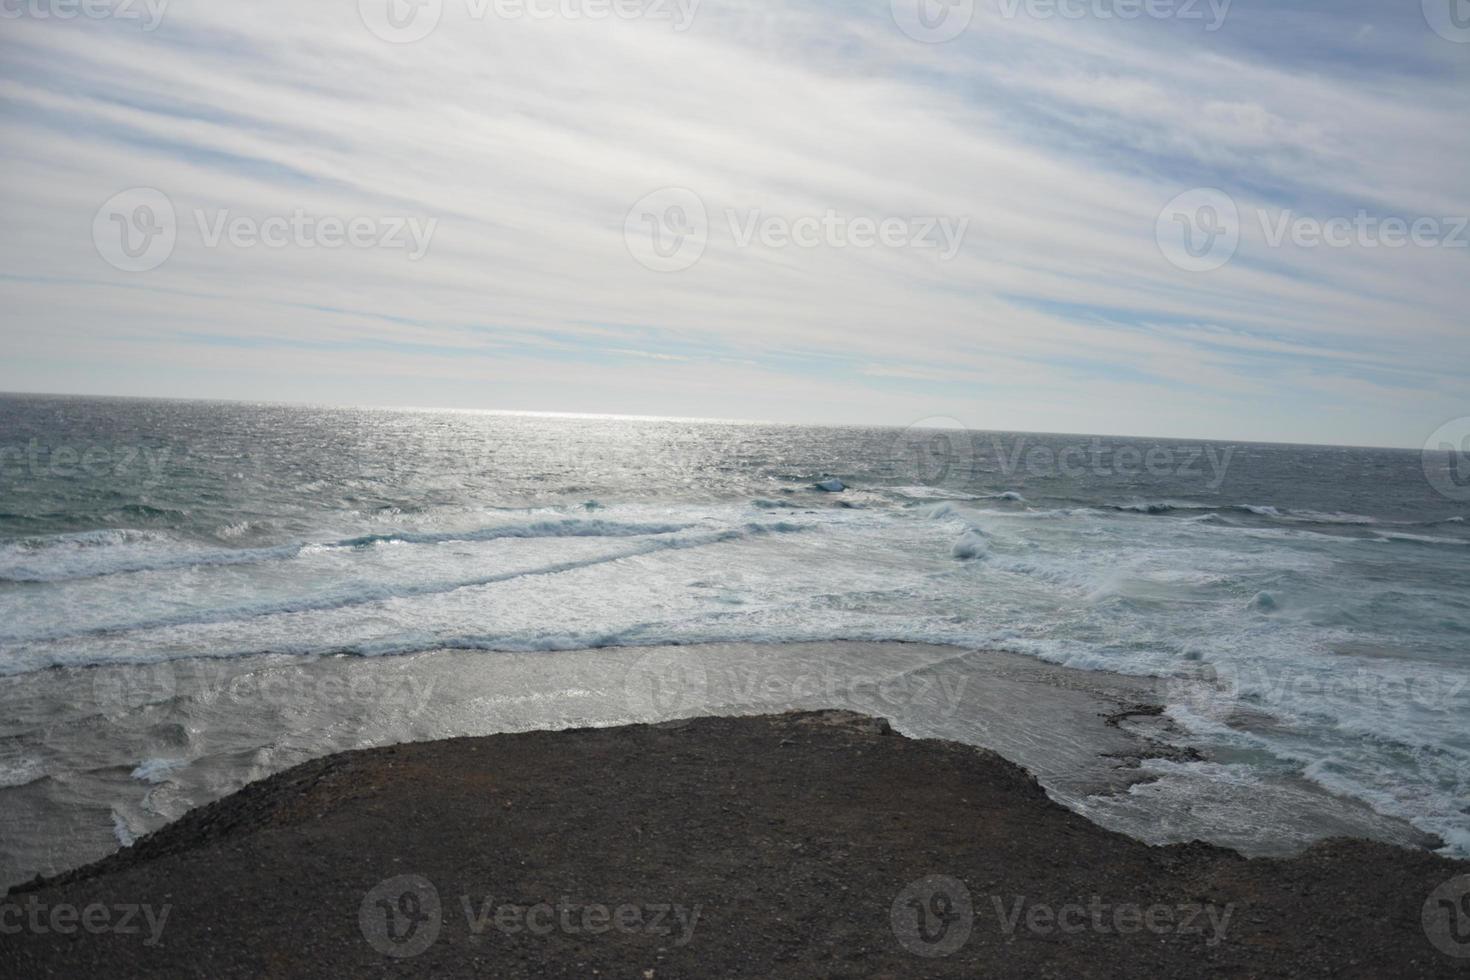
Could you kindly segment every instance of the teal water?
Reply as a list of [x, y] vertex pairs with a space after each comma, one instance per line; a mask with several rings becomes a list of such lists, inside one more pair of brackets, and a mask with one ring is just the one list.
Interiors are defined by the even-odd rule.
[[[1445, 495], [1424, 471], [1450, 462], [1389, 450], [1034, 435], [932, 428], [891, 429], [0, 395], [0, 674], [9, 703], [24, 704], [29, 685], [64, 677], [90, 692], [95, 668], [138, 670], [255, 657], [386, 657], [449, 649], [470, 656], [723, 641], [908, 640], [1007, 651], [1084, 669], [1162, 678], [1180, 736], [1212, 749], [1219, 779], [1288, 772], [1441, 837], [1453, 853], [1470, 854], [1470, 503]], [[82, 715], [49, 705], [0, 722], [0, 798], [78, 777], [63, 747]], [[168, 781], [168, 765], [134, 781]], [[187, 766], [187, 747], [167, 757]]]

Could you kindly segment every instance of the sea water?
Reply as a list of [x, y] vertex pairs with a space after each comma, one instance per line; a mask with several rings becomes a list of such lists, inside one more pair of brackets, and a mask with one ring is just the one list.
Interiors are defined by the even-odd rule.
[[[904, 641], [998, 651], [1085, 670], [1158, 679], [1173, 737], [1204, 754], [1148, 763], [1155, 772], [1134, 798], [1287, 774], [1441, 839], [1446, 853], [1470, 856], [1470, 505], [1419, 451], [988, 432], [930, 418], [906, 429], [0, 395], [0, 812], [30, 814], [0, 839], [8, 877], [35, 872], [36, 843], [59, 834], [63, 816], [108, 825], [120, 844], [211, 795], [310, 754], [309, 748], [260, 761], [306, 728], [350, 733], [382, 714], [432, 713], [434, 700], [411, 697], [412, 681], [365, 716], [321, 705], [307, 717], [228, 707], [238, 690], [206, 695], [183, 685], [219, 664], [313, 664], [343, 658], [413, 658], [448, 650], [481, 670], [509, 656], [555, 658], [573, 651], [735, 642]], [[113, 737], [129, 716], [149, 713], [146, 745]], [[229, 758], [211, 756], [209, 734], [230, 729]], [[636, 706], [599, 713], [598, 723], [640, 719]], [[592, 694], [626, 701], [626, 689], [612, 681]], [[553, 698], [540, 723], [565, 723]]]

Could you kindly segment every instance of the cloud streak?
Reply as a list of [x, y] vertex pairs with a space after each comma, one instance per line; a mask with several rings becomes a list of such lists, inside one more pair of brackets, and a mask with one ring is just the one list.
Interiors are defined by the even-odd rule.
[[[1462, 99], [1470, 49], [1435, 34], [1414, 9], [1393, 13], [1342, 3], [1309, 16], [1237, 1], [1218, 32], [1170, 22], [1014, 17], [981, 2], [967, 32], [945, 44], [921, 44], [896, 27], [888, 4], [700, 3], [684, 31], [671, 19], [472, 17], [474, 6], [446, 0], [436, 29], [411, 45], [382, 41], [349, 3], [220, 5], [174, 0], [154, 32], [128, 22], [15, 18], [1, 23], [5, 238], [6, 356], [0, 388], [896, 423], [945, 414], [979, 427], [1416, 445], [1447, 417], [1464, 414], [1470, 248], [1306, 247], [1270, 239], [1279, 216], [1445, 218], [1470, 214], [1464, 175], [1470, 132]], [[210, 243], [194, 216], [224, 212], [256, 225], [296, 213], [346, 222], [397, 216], [436, 224], [421, 260], [388, 248]], [[968, 222], [955, 250], [741, 242], [724, 216], [755, 212], [791, 223], [810, 216]], [[1183, 190], [1218, 187], [1238, 206], [1239, 248], [1224, 267], [1202, 274], [1172, 266], [1155, 241], [1160, 210]], [[157, 268], [132, 274], [109, 265], [93, 240], [93, 216], [113, 196], [136, 186], [161, 190], [179, 216], [173, 249]], [[709, 215], [703, 252], [689, 268], [656, 273], [638, 262], [625, 232], [633, 204], [668, 186], [692, 190]], [[1295, 36], [1298, 46], [1260, 56], [1253, 38]]]

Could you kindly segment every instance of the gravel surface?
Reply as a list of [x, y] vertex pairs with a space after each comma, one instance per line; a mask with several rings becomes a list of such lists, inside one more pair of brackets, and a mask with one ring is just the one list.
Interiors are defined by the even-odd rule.
[[1470, 864], [1373, 842], [1331, 840], [1289, 859], [1251, 859], [1205, 844], [1153, 847], [1103, 829], [1050, 801], [1029, 773], [982, 749], [894, 735], [885, 722], [838, 711], [455, 739], [339, 754], [299, 766], [195, 811], [115, 856], [62, 877], [17, 888], [0, 904], [0, 977], [632, 977], [919, 977], [1322, 976], [1375, 978], [1470, 976], [1470, 904], [1456, 882]]

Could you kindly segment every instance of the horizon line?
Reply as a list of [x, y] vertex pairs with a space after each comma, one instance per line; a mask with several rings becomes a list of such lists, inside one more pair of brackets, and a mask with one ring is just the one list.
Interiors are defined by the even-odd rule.
[[[231, 398], [207, 398], [167, 395], [106, 394], [46, 391], [0, 390], [0, 398], [17, 396], [79, 399], [152, 401], [271, 406], [291, 408], [353, 409], [369, 411], [432, 412], [563, 419], [781, 426], [840, 429], [847, 428], [870, 428], [903, 430], [911, 428], [1029, 436], [1061, 436], [1077, 438], [1124, 439], [1161, 442], [1186, 442], [1336, 449], [1357, 449], [1400, 452], [1425, 452], [1427, 447], [1396, 446], [1344, 443], [1320, 443], [1237, 438], [1219, 438], [1032, 430], [938, 427], [881, 423], [824, 423], [790, 420], [636, 414], [630, 413], [571, 412], [539, 409], [470, 408], [445, 406], [382, 405], [323, 401]], [[950, 416], [925, 416], [931, 419]]]

